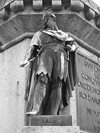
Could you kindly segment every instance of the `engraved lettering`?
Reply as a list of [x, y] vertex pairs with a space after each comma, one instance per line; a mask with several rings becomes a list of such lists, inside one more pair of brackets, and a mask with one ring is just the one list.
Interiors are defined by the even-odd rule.
[[[81, 129], [85, 127], [85, 131], [86, 130], [90, 132], [99, 133], [100, 131], [100, 65], [95, 62], [94, 60], [90, 59], [87, 57], [81, 54], [78, 54], [77, 57], [78, 62], [77, 66], [79, 71], [77, 73], [79, 81], [77, 84], [76, 95], [78, 96], [78, 100], [76, 96], [76, 98], [78, 102], [78, 114], [77, 112], [79, 120], [78, 122], [83, 121], [80, 124]], [[86, 120], [88, 124], [86, 127]], [[84, 116], [84, 120], [83, 118]]]
[[98, 121], [97, 119], [97, 124], [100, 125], [100, 118]]
[[81, 98], [86, 100], [90, 102], [95, 104], [100, 105], [100, 99], [98, 99], [89, 95], [88, 93], [88, 95], [82, 92], [79, 92], [79, 97], [81, 97]]
[[87, 114], [90, 114], [92, 117], [93, 113], [92, 115], [92, 109], [88, 108], [87, 109]]
[[86, 67], [90, 69], [93, 70], [93, 65], [88, 62], [89, 61], [84, 61], [85, 68]]
[[100, 105], [100, 99], [98, 99], [94, 97], [93, 97], [88, 94], [88, 101], [89, 101], [95, 104]]
[[[97, 111], [88, 107], [87, 108], [87, 114], [88, 114], [95, 117], [100, 118], [100, 112]], [[100, 124], [100, 119], [98, 121]]]
[[80, 92], [79, 91], [79, 96], [82, 98], [87, 100], [87, 94]]
[[100, 81], [94, 78], [89, 76], [90, 75], [87, 75], [84, 73], [81, 74], [82, 79], [86, 80], [87, 81], [93, 85], [100, 87]]
[[95, 133], [100, 133], [100, 126], [98, 126], [94, 125], [94, 129]]
[[100, 95], [100, 90], [85, 83], [81, 82], [80, 83], [79, 81], [78, 86], [89, 92], [94, 93], [98, 95]]

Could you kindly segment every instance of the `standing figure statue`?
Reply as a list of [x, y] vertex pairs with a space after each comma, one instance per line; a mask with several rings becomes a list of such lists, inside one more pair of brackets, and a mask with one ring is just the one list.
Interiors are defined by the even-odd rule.
[[[70, 52], [76, 51], [75, 50], [75, 41], [66, 33], [58, 29], [58, 27], [56, 23], [56, 17], [53, 13], [49, 12], [46, 12], [43, 16], [43, 27], [41, 30], [36, 32], [33, 37], [30, 46], [30, 53], [28, 59], [25, 60], [21, 65], [22, 67], [28, 63], [30, 63], [29, 77], [28, 81], [29, 85], [28, 89], [26, 90], [27, 102], [27, 114], [42, 115], [59, 115], [60, 111], [61, 110], [68, 105], [68, 100], [71, 96], [71, 93], [74, 87], [73, 77], [72, 75], [72, 71], [69, 70], [71, 68], [71, 65], [69, 69], [70, 56]], [[71, 76], [69, 76], [69, 71], [70, 71]]]

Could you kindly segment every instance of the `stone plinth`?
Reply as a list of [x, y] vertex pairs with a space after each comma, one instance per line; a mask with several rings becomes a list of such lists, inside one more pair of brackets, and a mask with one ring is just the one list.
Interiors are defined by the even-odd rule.
[[79, 127], [75, 126], [71, 127], [73, 126], [33, 126], [29, 127], [25, 127], [19, 128], [18, 132], [16, 133], [80, 133]]
[[31, 116], [27, 116], [26, 125], [29, 126], [71, 126], [72, 124], [72, 116], [64, 116], [66, 115], [59, 116], [49, 115], [39, 116], [29, 115]]
[[[100, 131], [100, 96], [100, 59], [91, 53], [81, 48], [77, 50], [76, 57], [76, 68], [77, 76], [76, 81], [75, 92], [74, 96], [76, 97], [76, 102], [75, 100], [76, 105], [76, 121], [77, 126], [80, 126], [81, 131], [82, 129], [81, 133], [85, 133], [82, 131], [86, 131], [92, 133], [99, 133]], [[72, 118], [75, 117], [75, 115], [73, 115], [75, 111], [72, 114]], [[71, 108], [73, 112], [74, 109], [75, 108]], [[71, 104], [74, 105], [75, 105], [75, 104]]]

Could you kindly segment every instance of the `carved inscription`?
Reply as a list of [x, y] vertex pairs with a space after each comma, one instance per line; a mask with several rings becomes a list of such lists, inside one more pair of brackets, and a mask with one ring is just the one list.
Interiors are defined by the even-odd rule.
[[31, 126], [71, 126], [72, 124], [72, 117], [70, 116], [62, 116], [64, 115], [60, 116], [54, 115], [53, 116], [49, 115], [44, 116], [46, 115], [42, 116], [44, 115], [40, 116], [32, 116], [31, 119]]
[[88, 101], [89, 102], [96, 104], [100, 106], [100, 99], [98, 99], [90, 95], [85, 93], [79, 92], [79, 97]]
[[77, 71], [78, 82], [76, 86], [76, 92], [77, 106], [77, 110], [78, 124], [81, 128], [82, 130], [89, 131], [95, 133], [100, 133], [100, 66], [94, 61], [78, 53], [76, 57]]

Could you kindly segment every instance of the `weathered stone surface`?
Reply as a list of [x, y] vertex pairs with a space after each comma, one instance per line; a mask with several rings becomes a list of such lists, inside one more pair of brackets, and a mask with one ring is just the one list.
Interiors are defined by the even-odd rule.
[[4, 9], [0, 10], [0, 18], [4, 19], [4, 20], [9, 18], [9, 14], [6, 9], [7, 8], [2, 8]]
[[[67, 31], [75, 35], [79, 38], [87, 43], [96, 49], [100, 50], [100, 35], [99, 33], [100, 31], [96, 28], [88, 23], [77, 15], [75, 14], [68, 14], [68, 15], [66, 14], [64, 18], [64, 15], [60, 15], [56, 16], [59, 18], [57, 18], [59, 26], [62, 30]], [[63, 23], [60, 21], [63, 20]]]
[[84, 10], [84, 4], [79, 0], [71, 0], [71, 10], [74, 11], [79, 12], [83, 10]]
[[77, 122], [79, 127], [80, 125], [80, 129], [91, 132], [95, 133], [99, 133], [100, 131], [100, 66], [98, 60], [93, 57], [92, 59], [91, 54], [86, 55], [78, 52], [76, 60], [77, 68], [77, 84], [75, 88], [76, 88], [76, 94], [77, 112]]
[[6, 0], [4, 4], [4, 6], [6, 6], [14, 1], [15, 0]]
[[90, 21], [91, 20], [95, 18], [95, 12], [91, 9], [88, 7], [86, 7], [85, 15], [86, 19]]
[[16, 0], [10, 4], [10, 9], [14, 12], [19, 12], [24, 10], [24, 4], [22, 0]]
[[33, 0], [33, 6], [33, 10], [37, 11], [41, 11], [43, 8], [43, 4], [42, 0], [39, 0], [35, 1]]
[[[69, 32], [73, 34], [84, 41], [98, 50], [100, 50], [99, 43], [100, 45], [100, 31], [96, 28], [91, 25], [81, 18], [76, 14], [56, 14], [57, 18], [57, 23], [60, 29], [64, 31]], [[20, 14], [18, 15], [2, 25], [0, 25], [0, 39], [3, 44], [7, 43], [18, 37], [23, 34], [27, 32], [35, 32], [41, 28], [42, 23], [41, 18], [42, 20], [42, 14]]]
[[55, 116], [53, 115], [49, 116], [51, 115], [38, 116], [30, 115], [32, 116], [27, 116], [27, 121], [26, 125], [35, 126], [71, 126], [72, 124], [72, 117], [70, 116], [60, 115], [62, 116]]
[[79, 127], [75, 126], [77, 127], [73, 126], [33, 126], [31, 127], [23, 127], [23, 128], [18, 130], [18, 133], [34, 133], [32, 132], [37, 133], [80, 133]]
[[17, 127], [19, 126], [23, 126], [25, 121], [24, 121], [25, 101], [24, 99], [26, 79], [26, 69], [20, 68], [20, 64], [25, 58], [26, 52], [28, 48], [30, 43], [30, 39], [25, 39], [16, 45], [2, 53], [0, 53], [0, 133], [16, 133]]
[[81, 0], [83, 3], [90, 7], [95, 11], [98, 13], [100, 12], [98, 9], [98, 5], [92, 0]]
[[38, 14], [33, 15], [31, 14], [23, 15], [25, 14], [20, 14], [18, 15], [12, 19], [0, 26], [1, 31], [0, 32], [0, 38], [1, 42], [6, 43], [12, 40], [25, 33], [26, 32], [36, 32], [39, 28], [40, 30], [41, 24], [42, 15]]
[[62, 1], [60, 0], [52, 0], [52, 9], [56, 11], [58, 11], [62, 9]]
[[100, 16], [99, 14], [96, 18], [96, 25], [99, 29], [100, 27]]
[[[33, 8], [33, 14], [35, 10], [37, 12], [39, 11], [43, 11], [43, 9], [47, 9], [49, 7], [55, 11], [60, 11], [64, 13], [65, 15], [65, 11], [67, 11], [67, 8], [69, 12], [70, 8], [73, 14], [73, 11], [79, 13], [77, 12], [83, 11], [81, 12], [85, 13], [84, 7], [87, 6], [89, 8], [90, 12], [89, 14], [85, 15], [88, 19], [89, 21], [92, 17], [93, 21], [93, 22], [95, 26], [95, 21], [94, 13], [95, 11], [97, 17], [100, 13], [99, 7], [93, 2], [91, 1], [93, 0], [86, 1], [88, 0], [47, 0], [49, 1], [45, 0], [7, 0], [3, 2], [2, 0], [0, 1], [1, 3], [1, 8], [5, 8], [6, 5], [10, 6], [9, 13], [10, 11], [10, 18], [14, 17], [18, 12], [23, 11], [25, 13], [27, 12], [26, 9], [28, 9], [28, 12], [29, 14], [29, 11], [32, 11], [32, 6]], [[2, 18], [0, 18], [0, 25], [2, 22]], [[83, 17], [82, 15], [79, 16]], [[24, 7], [25, 5], [25, 9]], [[65, 10], [63, 10], [64, 8]], [[91, 21], [90, 23], [92, 23]], [[91, 11], [92, 10], [94, 11]], [[84, 18], [85, 20], [85, 17]], [[6, 19], [5, 20], [6, 22]]]
[[4, 0], [0, 0], [0, 9], [4, 6], [5, 2]]
[[52, 5], [52, 1], [50, 0], [46, 1], [48, 0], [43, 0], [43, 5], [44, 7], [48, 7]]
[[77, 112], [76, 99], [76, 94], [75, 90], [73, 91], [72, 92], [72, 97], [70, 99], [70, 104], [69, 102], [70, 109], [70, 113], [72, 117], [72, 124], [73, 126], [77, 126]]

